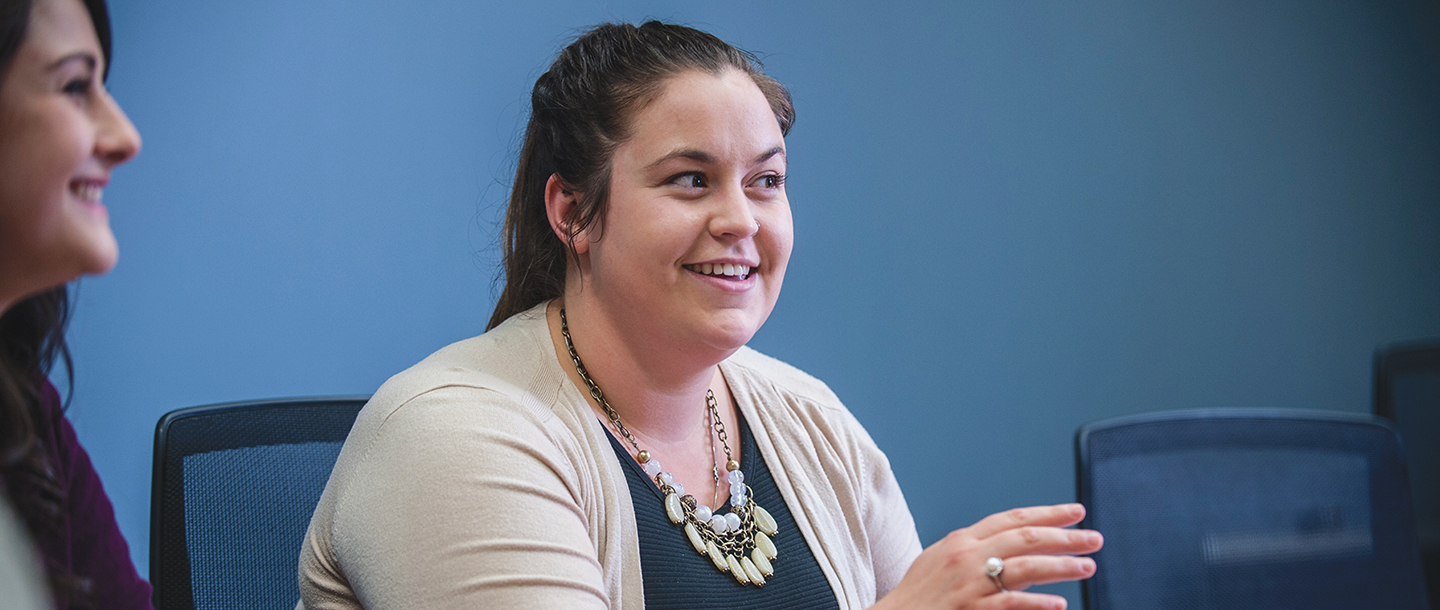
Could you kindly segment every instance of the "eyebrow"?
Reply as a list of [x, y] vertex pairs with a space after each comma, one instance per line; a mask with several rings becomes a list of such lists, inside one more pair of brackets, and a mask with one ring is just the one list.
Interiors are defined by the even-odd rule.
[[[716, 156], [702, 150], [685, 148], [687, 149], [678, 149], [667, 154], [647, 166], [647, 168], [652, 168], [676, 158], [685, 158], [701, 163], [712, 164], [717, 162]], [[783, 146], [776, 146], [758, 155], [754, 160], [752, 164], [760, 164], [777, 155], [785, 156], [785, 152]]]
[[776, 146], [766, 151], [757, 157], [754, 161], [755, 164], [759, 164], [764, 162], [777, 155], [777, 154], [784, 158], [785, 158], [785, 152], [782, 146]]
[[46, 71], [53, 71], [70, 62], [79, 60], [85, 62], [91, 70], [98, 68], [98, 60], [94, 55], [88, 51], [77, 51], [61, 58], [51, 63]]

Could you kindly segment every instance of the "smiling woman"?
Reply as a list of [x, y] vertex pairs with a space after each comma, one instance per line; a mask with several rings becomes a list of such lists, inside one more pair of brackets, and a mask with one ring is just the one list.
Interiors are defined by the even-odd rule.
[[[1004, 591], [1091, 574], [1094, 562], [1064, 555], [1098, 549], [1098, 534], [1061, 530], [1082, 518], [1078, 506], [1024, 509], [992, 517], [922, 552], [912, 518], [884, 454], [828, 387], [801, 371], [745, 347], [776, 305], [790, 257], [794, 230], [785, 186], [788, 161], [785, 138], [795, 118], [790, 96], [752, 57], [703, 32], [673, 24], [600, 25], [570, 44], [538, 80], [505, 226], [505, 287], [485, 335], [448, 346], [382, 385], [355, 423], [311, 522], [300, 560], [302, 601], [305, 608], [509, 607], [582, 608], [1056, 608], [1063, 598]], [[1011, 558], [1008, 572], [989, 566]]]
[[65, 284], [82, 275], [108, 272], [119, 254], [101, 198], [113, 168], [131, 159], [140, 149], [139, 135], [104, 87], [110, 49], [107, 11], [102, 0], [0, 0], [0, 187], [0, 468], [4, 492], [25, 522], [43, 558], [56, 605], [150, 608], [149, 587], [136, 573], [99, 480], [61, 409], [58, 393], [45, 376], [57, 358], [69, 363], [64, 341], [64, 328], [68, 310]]

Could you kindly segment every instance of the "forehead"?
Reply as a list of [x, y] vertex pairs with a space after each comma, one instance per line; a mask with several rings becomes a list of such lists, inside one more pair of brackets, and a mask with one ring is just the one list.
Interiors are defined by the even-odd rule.
[[658, 95], [636, 113], [632, 120], [630, 137], [618, 152], [641, 156], [663, 155], [680, 148], [694, 148], [722, 157], [733, 155], [748, 159], [760, 152], [784, 145], [783, 134], [764, 94], [748, 75], [736, 69], [727, 69], [719, 73], [696, 71], [685, 72], [667, 79]]
[[17, 59], [24, 57], [45, 62], [47, 66], [51, 62], [76, 53], [89, 53], [98, 61], [102, 61], [99, 42], [88, 11], [79, 0], [34, 0], [24, 41], [17, 55]]

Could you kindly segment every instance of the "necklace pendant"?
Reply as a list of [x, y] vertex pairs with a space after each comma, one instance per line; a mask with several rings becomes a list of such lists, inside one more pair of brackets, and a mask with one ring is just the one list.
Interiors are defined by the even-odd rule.
[[673, 523], [682, 527], [685, 537], [698, 554], [708, 557], [719, 571], [729, 574], [743, 585], [763, 586], [774, 573], [773, 561], [778, 553], [769, 536], [777, 533], [778, 527], [770, 514], [749, 498], [751, 490], [744, 488], [733, 494], [731, 511], [716, 515], [708, 506], [698, 505], [693, 496], [679, 496], [671, 485], [662, 484], [662, 491], [666, 493], [664, 502], [667, 516]]

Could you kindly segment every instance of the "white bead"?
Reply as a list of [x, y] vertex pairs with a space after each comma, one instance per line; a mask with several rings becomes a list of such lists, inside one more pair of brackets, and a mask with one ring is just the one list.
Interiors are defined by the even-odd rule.
[[732, 470], [727, 475], [727, 482], [734, 484], [743, 483], [744, 479], [743, 471], [737, 470]]
[[743, 483], [735, 483], [730, 485], [730, 492], [732, 495], [745, 493], [746, 487]]
[[662, 473], [662, 467], [658, 460], [653, 459], [643, 464], [642, 467], [648, 476], [654, 477]]
[[723, 572], [729, 570], [728, 562], [726, 561], [725, 556], [712, 541], [706, 541], [707, 553], [717, 568]]
[[708, 522], [712, 516], [712, 509], [707, 505], [699, 505], [694, 509], [693, 514], [696, 520], [703, 522]]
[[763, 575], [756, 564], [749, 558], [745, 557], [741, 557], [739, 562], [751, 583], [758, 586], [762, 586], [766, 583]]
[[658, 476], [661, 482], [667, 485], [674, 485], [674, 481], [673, 477], [670, 473], [666, 472], [661, 472]]
[[710, 521], [711, 528], [714, 532], [724, 534], [728, 529], [728, 522], [723, 515], [713, 515]]
[[761, 551], [769, 559], [773, 560], [777, 556], [778, 550], [768, 536], [762, 532], [757, 532], [754, 537], [754, 545], [756, 549]]
[[768, 535], [775, 535], [778, 530], [778, 525], [772, 516], [762, 508], [757, 505], [753, 508], [753, 513], [757, 529]]
[[732, 575], [736, 580], [742, 584], [750, 584], [748, 575], [739, 561], [734, 555], [726, 555], [727, 564]]
[[671, 522], [677, 524], [684, 522], [684, 515], [682, 505], [679, 498], [676, 494], [672, 493], [665, 496], [664, 504], [667, 515]]
[[741, 526], [741, 519], [735, 512], [726, 513], [724, 517], [727, 523], [727, 531], [738, 531]]
[[678, 482], [671, 483], [671, 487], [674, 489], [676, 494], [683, 495], [685, 494], [685, 490], [684, 485]]
[[703, 555], [708, 553], [705, 542], [694, 525], [695, 524], [687, 522], [684, 527], [685, 534], [699, 554]]
[[766, 556], [764, 550], [757, 546], [753, 549], [750, 557], [763, 576], [768, 576], [773, 574], [773, 567]]
[[746, 496], [742, 493], [740, 494], [736, 494], [731, 496], [730, 501], [730, 505], [737, 508], [745, 505], [746, 501]]

